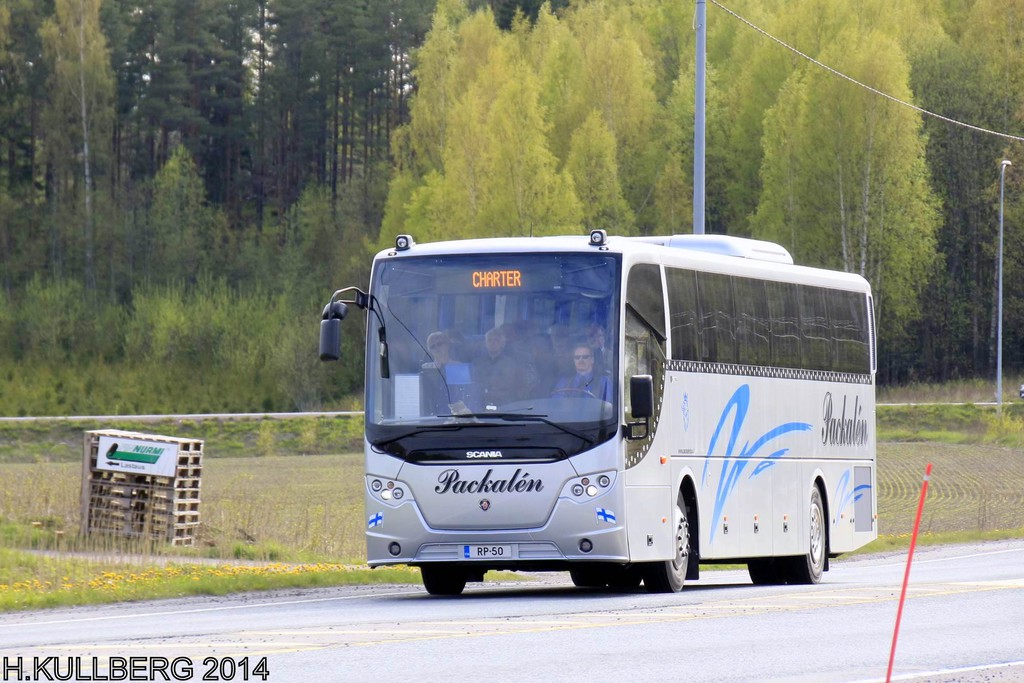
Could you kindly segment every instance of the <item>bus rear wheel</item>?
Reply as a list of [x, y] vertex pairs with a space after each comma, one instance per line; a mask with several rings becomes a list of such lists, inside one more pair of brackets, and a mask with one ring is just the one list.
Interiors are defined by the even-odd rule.
[[442, 564], [433, 564], [420, 566], [422, 582], [429, 595], [453, 596], [462, 594], [467, 582], [467, 576], [465, 572], [456, 567]]
[[813, 486], [811, 492], [809, 523], [809, 544], [807, 554], [791, 558], [787, 581], [791, 584], [816, 584], [820, 582], [824, 569], [827, 553], [826, 520], [822, 499], [818, 486]]
[[684, 585], [688, 567], [691, 547], [687, 509], [681, 491], [677, 496], [677, 502], [675, 512], [675, 557], [669, 561], [649, 563], [645, 568], [644, 577], [644, 583], [649, 593], [672, 593], [679, 592]]
[[786, 567], [780, 565], [781, 560], [777, 560], [774, 558], [757, 558], [747, 562], [749, 576], [754, 585], [778, 585], [786, 583]]

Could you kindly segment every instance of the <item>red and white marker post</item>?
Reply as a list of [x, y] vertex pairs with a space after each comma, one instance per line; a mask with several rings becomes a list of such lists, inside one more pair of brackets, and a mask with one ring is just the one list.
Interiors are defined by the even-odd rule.
[[886, 678], [886, 683], [890, 683], [891, 679], [899, 630], [908, 584], [912, 560], [917, 538], [932, 467], [930, 462], [926, 468], [919, 502], [909, 548], [906, 566], [898, 608]]

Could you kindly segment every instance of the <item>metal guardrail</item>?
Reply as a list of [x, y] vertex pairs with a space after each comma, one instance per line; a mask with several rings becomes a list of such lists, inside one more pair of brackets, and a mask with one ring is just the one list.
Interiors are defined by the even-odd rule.
[[[283, 419], [309, 417], [354, 417], [363, 415], [365, 411], [324, 411], [320, 412], [284, 412], [238, 413], [186, 414], [107, 415], [81, 416], [0, 417], [0, 424], [8, 423], [57, 421], [102, 423], [117, 422], [156, 422], [170, 420], [240, 420]], [[896, 407], [954, 405], [973, 405], [985, 407], [995, 407], [997, 402], [966, 402], [884, 403], [877, 403], [875, 407]]]
[[171, 420], [242, 420], [281, 419], [311, 417], [354, 417], [363, 415], [363, 411], [331, 411], [327, 412], [286, 412], [240, 413], [186, 414], [111, 415], [77, 416], [0, 417], [0, 423], [22, 423], [54, 421], [102, 423], [117, 422], [157, 422]]

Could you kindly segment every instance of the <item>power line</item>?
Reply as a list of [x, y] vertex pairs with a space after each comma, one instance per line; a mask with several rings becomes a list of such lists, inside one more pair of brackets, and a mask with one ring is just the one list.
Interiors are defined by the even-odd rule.
[[984, 128], [953, 119], [927, 110], [898, 98], [859, 81], [817, 60], [769, 33], [715, 0], [708, 0], [713, 4], [759, 33], [808, 61], [829, 72], [877, 95], [914, 110], [925, 115], [930, 116], [948, 123], [970, 129], [979, 132], [1017, 141], [1024, 141], [1024, 137], [1009, 134]]

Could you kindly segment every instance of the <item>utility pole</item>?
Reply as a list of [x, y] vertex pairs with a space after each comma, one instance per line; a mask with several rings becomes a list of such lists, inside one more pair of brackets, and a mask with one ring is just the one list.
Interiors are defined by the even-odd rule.
[[705, 234], [705, 107], [706, 45], [706, 0], [696, 0], [695, 26], [696, 30], [695, 91], [694, 158], [693, 187], [693, 234]]
[[1002, 312], [1003, 302], [1003, 216], [1005, 171], [1008, 166], [1012, 165], [1011, 161], [1005, 159], [1001, 162], [1000, 175], [999, 235], [998, 256], [998, 283], [997, 360], [997, 411], [1001, 417], [1003, 400], [1002, 389], [1002, 336], [1003, 316]]

